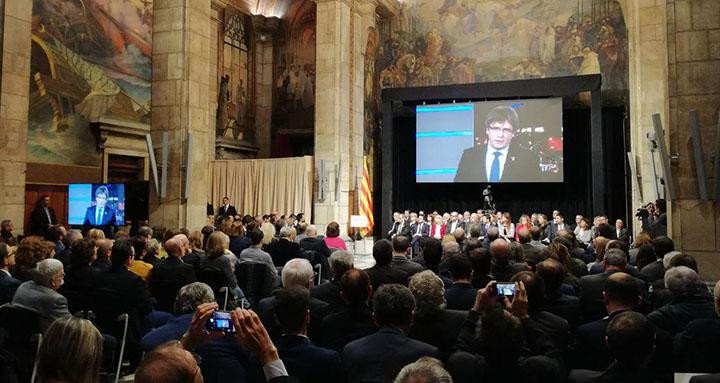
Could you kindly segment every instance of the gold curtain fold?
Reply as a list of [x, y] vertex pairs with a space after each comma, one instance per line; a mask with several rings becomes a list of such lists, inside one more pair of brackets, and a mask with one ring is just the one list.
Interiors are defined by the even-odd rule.
[[239, 214], [257, 215], [276, 211], [282, 214], [286, 214], [304, 212], [307, 221], [311, 220], [313, 181], [313, 158], [309, 156], [301, 157], [272, 159], [226, 160], [211, 161], [210, 168], [212, 180], [210, 200], [215, 208], [220, 207], [223, 196], [228, 196]]

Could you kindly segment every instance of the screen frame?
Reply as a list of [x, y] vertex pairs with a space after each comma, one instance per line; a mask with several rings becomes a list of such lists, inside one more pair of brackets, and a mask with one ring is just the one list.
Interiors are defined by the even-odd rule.
[[126, 189], [126, 183], [110, 182], [105, 183], [74, 183], [68, 184], [67, 202], [68, 210], [68, 225], [72, 227], [98, 227], [100, 228], [125, 226], [127, 221], [126, 213], [127, 209], [124, 205], [123, 210], [122, 221], [118, 221], [113, 225], [86, 225], [83, 217], [83, 222], [79, 223], [76, 220], [72, 220], [71, 209], [72, 199], [75, 195], [70, 191], [75, 187], [89, 185], [90, 189], [90, 199], [91, 197], [90, 205], [84, 208], [91, 207], [94, 200], [93, 192], [97, 187], [102, 186], [112, 185], [115, 187], [122, 186], [123, 200], [117, 202], [125, 205], [127, 200]]

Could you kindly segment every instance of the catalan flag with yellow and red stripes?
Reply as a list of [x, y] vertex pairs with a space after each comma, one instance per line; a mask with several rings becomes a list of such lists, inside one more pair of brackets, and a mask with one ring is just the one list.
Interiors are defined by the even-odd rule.
[[367, 160], [367, 156], [363, 156], [363, 174], [360, 193], [360, 214], [368, 218], [368, 227], [360, 230], [363, 236], [371, 235], [374, 225], [372, 192], [370, 186], [370, 178]]

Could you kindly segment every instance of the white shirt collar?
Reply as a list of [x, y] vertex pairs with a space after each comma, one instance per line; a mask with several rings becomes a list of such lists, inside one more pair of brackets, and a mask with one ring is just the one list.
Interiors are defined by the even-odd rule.
[[495, 157], [494, 152], [499, 152], [502, 154], [498, 157], [500, 168], [500, 172], [499, 176], [501, 180], [502, 178], [503, 172], [509, 149], [509, 145], [503, 149], [498, 149], [492, 148], [492, 146], [488, 144], [486, 147], [485, 166], [486, 164], [486, 177], [489, 182], [492, 165], [493, 160], [494, 161]]

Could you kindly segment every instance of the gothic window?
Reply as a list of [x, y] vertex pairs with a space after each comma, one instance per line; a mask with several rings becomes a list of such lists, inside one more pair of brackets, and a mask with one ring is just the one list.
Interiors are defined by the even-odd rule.
[[225, 20], [224, 31], [224, 42], [227, 44], [246, 52], [248, 52], [248, 47], [244, 14], [238, 12], [233, 14]]

